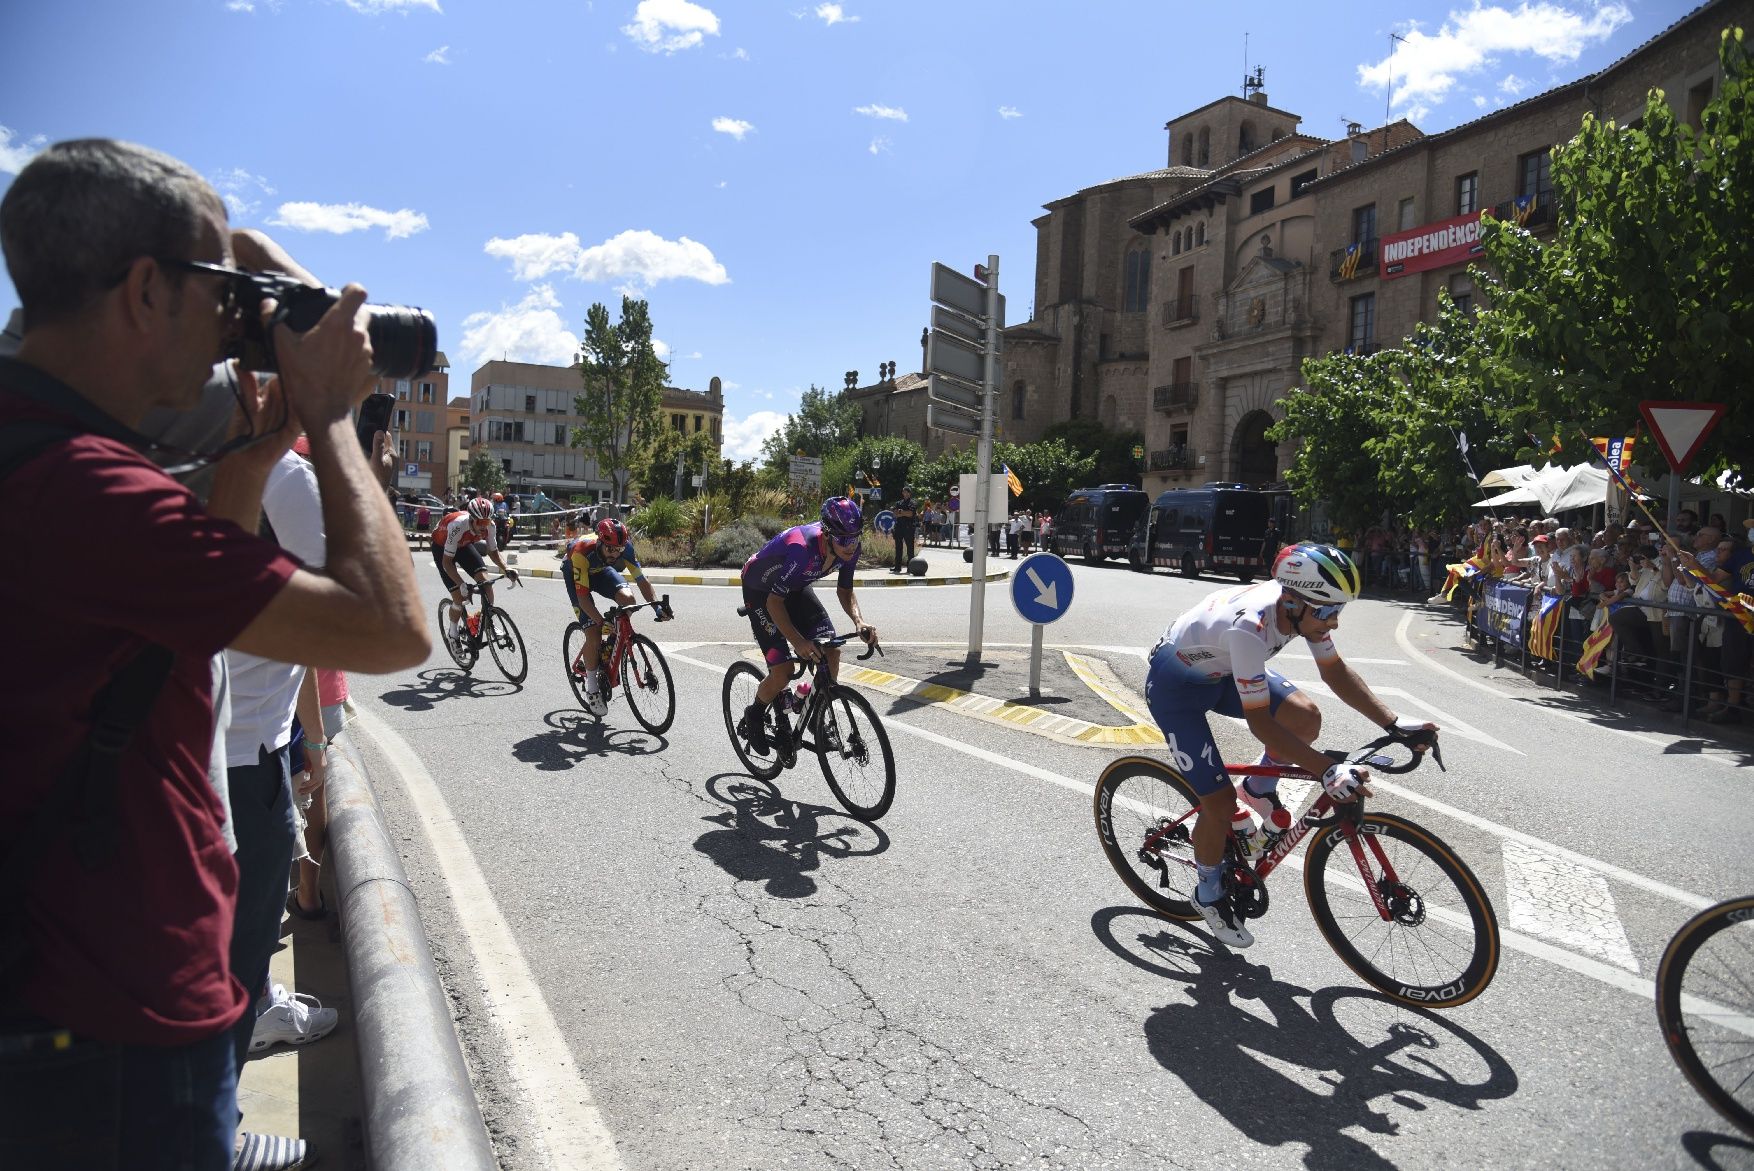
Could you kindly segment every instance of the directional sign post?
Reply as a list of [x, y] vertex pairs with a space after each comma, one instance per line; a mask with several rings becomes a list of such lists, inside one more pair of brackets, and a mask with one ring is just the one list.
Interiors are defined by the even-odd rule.
[[1030, 555], [1019, 564], [1011, 579], [1011, 598], [1018, 613], [1032, 627], [1029, 695], [1033, 698], [1039, 698], [1044, 625], [1057, 620], [1065, 614], [1072, 600], [1074, 584], [1070, 566], [1057, 555], [1043, 552]]

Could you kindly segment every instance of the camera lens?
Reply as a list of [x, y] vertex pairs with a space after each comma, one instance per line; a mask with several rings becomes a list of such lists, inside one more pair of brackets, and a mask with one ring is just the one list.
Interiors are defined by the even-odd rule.
[[419, 308], [401, 306], [367, 305], [370, 316], [368, 331], [373, 353], [373, 371], [383, 377], [412, 378], [430, 371], [436, 359], [437, 347], [436, 324], [431, 314]]

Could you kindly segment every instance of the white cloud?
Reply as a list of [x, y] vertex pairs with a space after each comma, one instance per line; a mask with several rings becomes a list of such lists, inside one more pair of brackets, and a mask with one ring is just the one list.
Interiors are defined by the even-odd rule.
[[1001, 105], [998, 109], [998, 113], [1001, 118], [1007, 120], [1016, 119], [1022, 117], [1021, 111], [1015, 107], [1006, 105]]
[[831, 27], [838, 23], [854, 23], [861, 20], [861, 16], [845, 14], [842, 4], [829, 2], [818, 4], [813, 13], [827, 25]]
[[741, 142], [745, 136], [756, 129], [752, 123], [742, 120], [722, 116], [713, 118], [711, 125], [714, 131], [728, 135]]
[[1489, 104], [1486, 96], [1475, 94], [1472, 99], [1473, 105], [1478, 109], [1483, 109]]
[[854, 108], [854, 113], [878, 119], [899, 121], [904, 123], [908, 121], [908, 116], [905, 109], [877, 104], [869, 104]]
[[0, 173], [17, 174], [47, 143], [46, 137], [39, 135], [27, 139], [17, 138], [17, 132], [0, 125]]
[[760, 452], [763, 441], [783, 427], [788, 417], [787, 413], [762, 409], [742, 418], [728, 415], [724, 419], [722, 451], [724, 457], [740, 462], [756, 459]]
[[438, 0], [345, 0], [346, 5], [355, 11], [371, 15], [392, 12], [406, 13], [414, 9], [427, 9], [435, 13], [443, 14]]
[[668, 279], [694, 279], [713, 286], [730, 282], [727, 272], [708, 247], [685, 236], [671, 241], [647, 230], [627, 230], [597, 245], [584, 249], [575, 233], [556, 235], [529, 234], [509, 239], [491, 238], [484, 247], [487, 254], [512, 260], [515, 279], [530, 280], [566, 270], [573, 278], [586, 281], [630, 281], [624, 288], [631, 291]]
[[249, 0], [228, 0], [226, 7], [228, 11], [249, 13], [254, 11], [254, 4]]
[[667, 363], [671, 360], [672, 350], [669, 344], [653, 336], [652, 345], [655, 356], [661, 361]]
[[746, 49], [740, 47], [725, 55], [730, 59], [744, 61], [750, 60], [750, 56]]
[[277, 193], [265, 178], [235, 167], [218, 172], [208, 177], [208, 181], [221, 196], [227, 206], [229, 215], [235, 220], [252, 215], [260, 206], [260, 196], [271, 196]]
[[1513, 73], [1508, 75], [1500, 81], [1498, 88], [1500, 92], [1514, 96], [1520, 95], [1527, 89], [1530, 83], [1526, 80]]
[[868, 153], [875, 155], [889, 152], [891, 148], [891, 140], [884, 136], [879, 136], [872, 139], [868, 147]]
[[623, 26], [621, 31], [638, 46], [648, 52], [672, 54], [681, 50], [698, 47], [707, 35], [719, 35], [719, 19], [711, 10], [686, 0], [640, 0], [630, 24]]
[[445, 65], [452, 64], [449, 57], [450, 45], [444, 45], [426, 55], [422, 60], [426, 63]]
[[1360, 85], [1379, 92], [1393, 80], [1392, 105], [1408, 108], [1406, 113], [1416, 119], [1447, 98], [1460, 78], [1494, 67], [1500, 54], [1527, 54], [1555, 64], [1571, 64], [1592, 44], [1600, 43], [1633, 18], [1625, 3], [1607, 3], [1579, 12], [1556, 0], [1526, 1], [1513, 10], [1499, 5], [1483, 6], [1476, 1], [1475, 7], [1450, 13], [1442, 27], [1433, 35], [1416, 28], [1409, 31], [1392, 57], [1356, 67]]
[[291, 202], [281, 204], [270, 224], [300, 231], [325, 232], [337, 235], [383, 227], [387, 239], [405, 238], [425, 230], [430, 226], [424, 214], [406, 208], [391, 212], [356, 203], [340, 204], [321, 204], [313, 202]]
[[579, 350], [579, 338], [567, 328], [559, 312], [561, 303], [551, 287], [545, 284], [534, 286], [517, 305], [503, 306], [496, 312], [479, 312], [468, 315], [462, 322], [461, 350], [466, 364], [461, 369], [472, 370], [491, 358], [554, 365], [569, 365]]
[[726, 180], [720, 180], [716, 185], [717, 189], [725, 189], [728, 184]]

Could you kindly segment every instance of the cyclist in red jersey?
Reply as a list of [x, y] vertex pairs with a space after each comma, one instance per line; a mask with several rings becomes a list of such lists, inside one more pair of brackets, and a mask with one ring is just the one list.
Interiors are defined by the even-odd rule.
[[432, 533], [430, 541], [434, 562], [451, 597], [449, 638], [455, 643], [461, 639], [462, 611], [466, 601], [459, 566], [477, 582], [482, 584], [484, 605], [493, 605], [492, 587], [485, 583], [486, 572], [482, 552], [486, 552], [502, 572], [514, 582], [518, 580], [517, 571], [507, 566], [498, 550], [495, 535], [492, 503], [485, 498], [478, 497], [470, 501], [466, 509], [446, 513]]

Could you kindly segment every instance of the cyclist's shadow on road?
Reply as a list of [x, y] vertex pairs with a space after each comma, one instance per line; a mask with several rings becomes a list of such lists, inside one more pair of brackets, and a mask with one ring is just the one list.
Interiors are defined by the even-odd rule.
[[1314, 1171], [1368, 1171], [1394, 1167], [1389, 1144], [1364, 1142], [1345, 1131], [1358, 1127], [1373, 1135], [1394, 1136], [1402, 1125], [1392, 1112], [1372, 1106], [1383, 1097], [1404, 1112], [1425, 1111], [1421, 1097], [1468, 1109], [1515, 1094], [1520, 1080], [1502, 1056], [1471, 1033], [1438, 1014], [1405, 1007], [1364, 988], [1332, 988], [1314, 992], [1272, 978], [1269, 968], [1213, 948], [1202, 933], [1176, 930], [1151, 913], [1132, 907], [1109, 907], [1092, 917], [1093, 932], [1111, 952], [1144, 970], [1182, 983], [1187, 997], [1152, 1012], [1143, 1026], [1147, 1045], [1158, 1062], [1249, 1139], [1264, 1146], [1308, 1144], [1304, 1165]]
[[535, 765], [539, 771], [565, 771], [590, 758], [600, 758], [615, 754], [638, 757], [654, 754], [669, 746], [666, 738], [637, 729], [618, 729], [581, 711], [575, 709], [551, 711], [543, 719], [548, 729], [512, 744], [512, 753], [517, 760]]
[[889, 848], [889, 838], [878, 826], [853, 820], [838, 810], [787, 800], [771, 782], [756, 780], [742, 774], [720, 773], [706, 780], [707, 793], [726, 808], [702, 819], [722, 827], [702, 833], [694, 847], [738, 881], [764, 882], [767, 895], [794, 900], [814, 896], [819, 886], [812, 873], [819, 870], [825, 857], [839, 858], [880, 854]]
[[417, 681], [383, 693], [378, 697], [384, 702], [411, 712], [431, 711], [441, 702], [454, 699], [486, 698], [516, 694], [524, 689], [521, 685], [502, 680], [485, 680], [466, 674], [455, 668], [432, 668], [418, 673]]
[[[1697, 1130], [1686, 1132], [1681, 1139], [1682, 1146], [1697, 1165], [1710, 1171], [1728, 1171], [1733, 1167], [1739, 1168], [1749, 1166], [1739, 1157], [1754, 1154], [1754, 1143], [1731, 1133], [1725, 1132], [1701, 1131]], [[1729, 1152], [1741, 1152], [1728, 1162], [1720, 1160], [1717, 1152], [1720, 1147]]]

